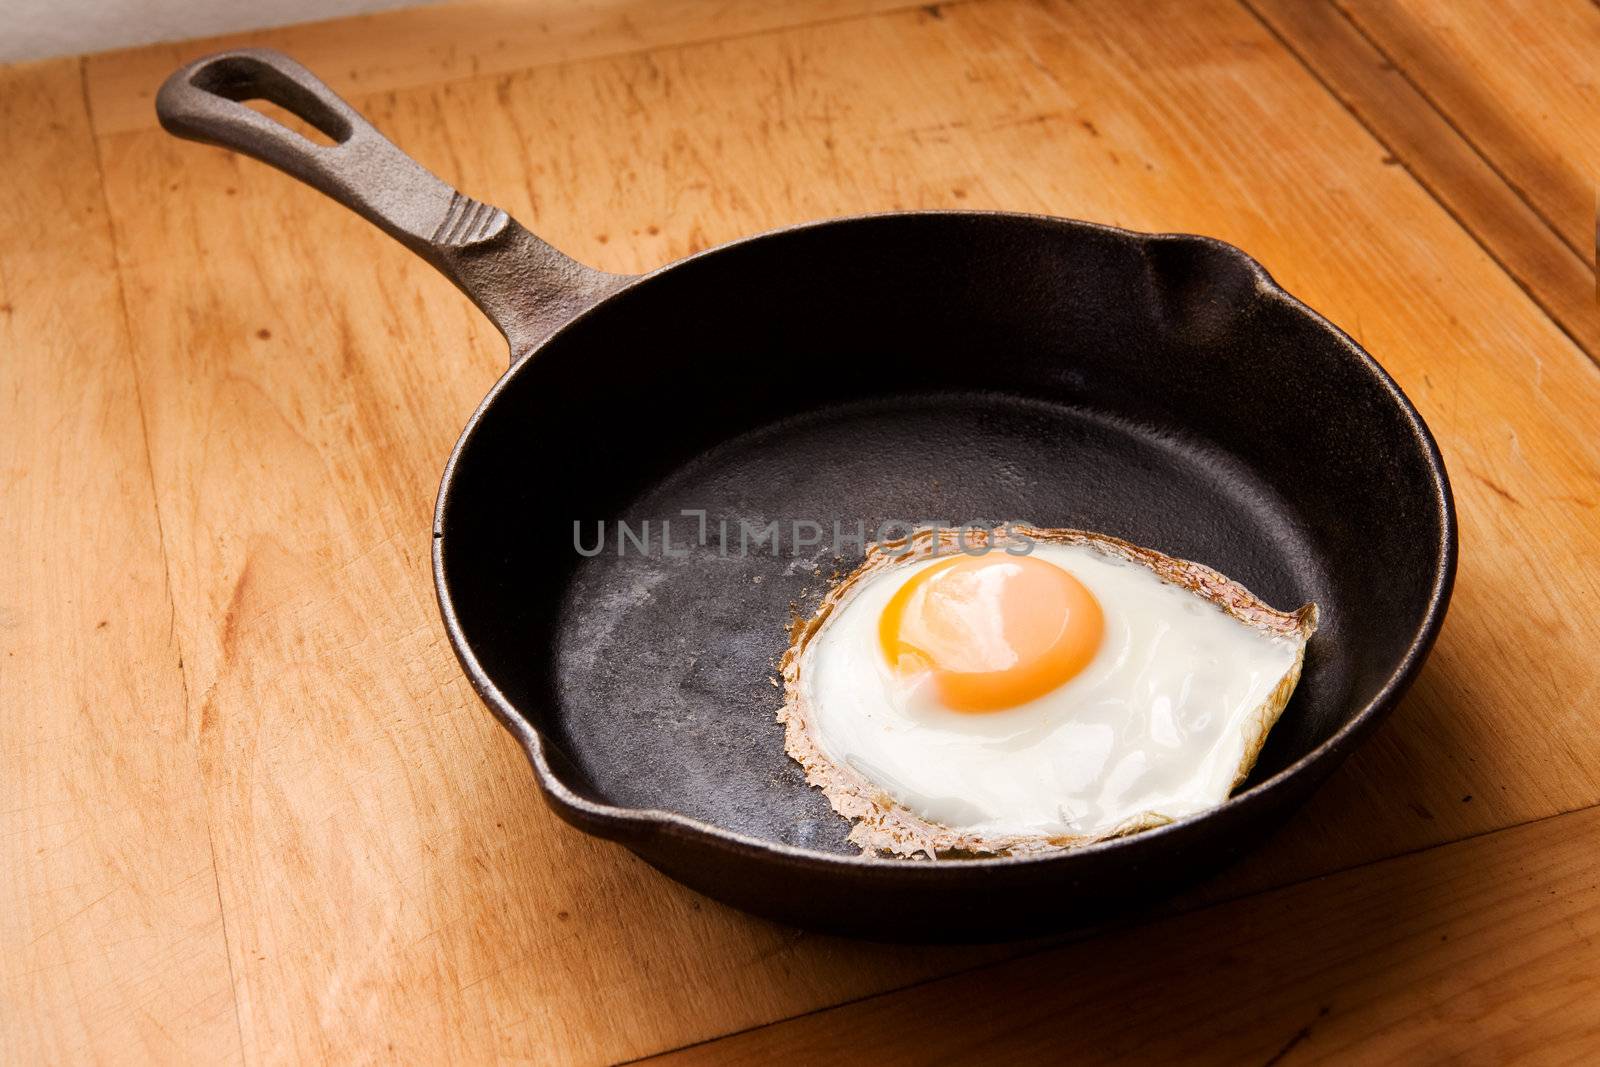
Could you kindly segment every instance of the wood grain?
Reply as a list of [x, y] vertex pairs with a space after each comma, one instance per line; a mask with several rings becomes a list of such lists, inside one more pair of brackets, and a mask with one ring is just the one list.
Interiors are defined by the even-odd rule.
[[1595, 242], [1597, 161], [1600, 157], [1600, 89], [1595, 82], [1595, 59], [1600, 53], [1600, 6], [1589, 0], [1336, 0], [1363, 32], [1398, 64], [1446, 117], [1547, 220], [1576, 256], [1593, 264]]
[[[215, 1058], [606, 1061], [673, 1048], [995, 960], [1018, 949], [914, 949], [850, 943], [787, 932], [705, 902], [545, 813], [520, 756], [462, 682], [433, 607], [426, 548], [436, 478], [459, 426], [504, 365], [501, 343], [456, 292], [373, 229], [258, 164], [168, 138], [149, 125], [147, 98], [187, 46], [94, 57], [84, 67], [115, 236], [116, 275], [86, 258], [81, 274], [125, 293], [128, 319], [85, 318], [134, 356], [156, 506], [126, 527], [165, 530], [167, 578], [153, 590], [118, 586], [92, 570], [94, 592], [169, 639], [126, 649], [117, 660], [153, 685], [160, 653], [182, 653], [189, 748], [124, 739], [125, 721], [104, 722], [106, 740], [190, 767], [190, 785], [136, 804], [143, 818], [195, 827], [213, 841], [221, 922], [182, 990], [232, 989], [231, 1034], [202, 1033]], [[600, 6], [472, 7], [484, 21], [410, 13], [260, 34], [318, 67], [426, 165], [597, 267], [636, 271], [750, 231], [832, 213], [916, 207], [999, 207], [1087, 217], [1144, 229], [1210, 232], [1247, 248], [1293, 291], [1349, 329], [1395, 374], [1437, 433], [1456, 484], [1464, 548], [1455, 604], [1433, 659], [1396, 717], [1271, 845], [1176, 907], [1234, 897], [1600, 803], [1600, 741], [1580, 710], [1600, 692], [1595, 575], [1577, 564], [1600, 551], [1600, 373], [1476, 242], [1248, 10], [1228, 0], [1110, 4], [1000, 0], [817, 18], [791, 3], [758, 16], [704, 0], [674, 0], [667, 11], [619, 0]], [[51, 1015], [15, 1043], [23, 1052], [80, 1047], [107, 1010], [87, 1001], [93, 1020]], [[81, 484], [125, 488], [123, 442], [87, 440]], [[208, 913], [148, 913], [150, 951], [171, 952]], [[124, 877], [156, 881], [184, 868], [158, 834]], [[64, 345], [74, 323], [55, 315], [33, 321], [28, 345]], [[62, 748], [23, 766], [28, 784], [70, 773]], [[139, 991], [164, 986], [155, 961], [115, 961]], [[160, 996], [149, 1017], [171, 1030], [184, 997]], [[1347, 1027], [1383, 1018], [1382, 1004], [1353, 998]], [[80, 674], [41, 659], [24, 684]], [[95, 963], [69, 963], [58, 983], [93, 983]], [[491, 61], [489, 23], [517, 48]], [[38, 155], [28, 174], [73, 168], [71, 161]], [[982, 979], [966, 995], [1005, 1007]], [[30, 416], [49, 427], [66, 400]], [[46, 547], [98, 545], [86, 532]]]
[[0, 536], [9, 557], [0, 570], [0, 1012], [0, 1063], [239, 1058], [238, 1034], [193, 724], [188, 718], [136, 386], [105, 210], [76, 60], [0, 70], [0, 156], [5, 162], [5, 195], [0, 197]]
[[1437, 109], [1425, 91], [1430, 81], [1417, 82], [1411, 70], [1400, 68], [1354, 23], [1331, 3], [1293, 0], [1246, 0], [1248, 5], [1391, 152], [1394, 164], [1407, 168], [1590, 356], [1600, 361], [1600, 315], [1595, 314], [1595, 279], [1591, 264], [1565, 244], [1561, 235], [1500, 173], [1496, 149], [1516, 154], [1516, 146], [1492, 145], [1487, 156]]
[[1600, 1002], [1592, 993], [1600, 963], [1600, 889], [1594, 877], [1593, 844], [1600, 832], [1600, 811], [1590, 810], [1511, 829], [1158, 923], [1116, 931], [1087, 942], [778, 1024], [647, 1061], [652, 1064], [818, 1062], [890, 1064], [1019, 1062], [1197, 1064], [1280, 1063], [1592, 1063], [1600, 1026]]
[[154, 94], [163, 79], [182, 63], [209, 52], [246, 45], [277, 48], [293, 55], [340, 93], [384, 92], [589, 58], [751, 34], [796, 25], [821, 23], [915, 6], [914, 0], [762, 0], [758, 3], [720, 3], [707, 0], [499, 0], [464, 0], [364, 16], [120, 51], [87, 57], [89, 98], [100, 133], [154, 128]]

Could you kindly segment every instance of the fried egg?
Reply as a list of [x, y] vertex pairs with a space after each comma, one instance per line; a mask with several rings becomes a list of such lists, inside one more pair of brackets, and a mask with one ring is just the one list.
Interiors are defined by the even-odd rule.
[[989, 536], [926, 530], [910, 540], [874, 546], [863, 565], [828, 594], [813, 617], [797, 623], [784, 659], [786, 748], [839, 814], [856, 821], [849, 838], [867, 852], [929, 857], [1037, 852], [1071, 847], [1158, 826], [1215, 807], [1244, 779], [1300, 677], [1305, 647], [1316, 627], [1316, 606], [1280, 613], [1210, 568], [1089, 532], [1013, 527]]

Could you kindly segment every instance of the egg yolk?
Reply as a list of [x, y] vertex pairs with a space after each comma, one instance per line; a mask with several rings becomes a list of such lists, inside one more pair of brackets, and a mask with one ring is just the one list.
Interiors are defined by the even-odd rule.
[[1031, 557], [990, 553], [980, 556], [960, 556], [919, 570], [897, 590], [882, 612], [879, 629], [881, 647], [890, 666], [902, 674], [930, 672], [942, 705], [961, 712], [989, 712], [1014, 707], [1047, 693], [1077, 675], [1093, 658], [1103, 639], [1104, 621], [1100, 603], [1075, 576], [1054, 564]]

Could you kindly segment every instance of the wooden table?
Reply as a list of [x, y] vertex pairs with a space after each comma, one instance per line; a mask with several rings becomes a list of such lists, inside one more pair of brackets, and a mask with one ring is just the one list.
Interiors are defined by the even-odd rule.
[[451, 656], [433, 605], [427, 550], [436, 478], [460, 425], [503, 366], [501, 342], [449, 285], [368, 225], [257, 163], [165, 137], [154, 125], [151, 94], [169, 69], [218, 41], [45, 62], [0, 72], [0, 525], [9, 560], [0, 570], [0, 1061], [487, 1060], [751, 1059], [810, 1051], [897, 1062], [960, 1054], [1283, 1062], [1347, 1057], [1577, 1060], [1600, 1051], [1600, 331], [1591, 272], [1600, 8], [1586, 0], [1176, 0], [1119, 4], [982, 0], [917, 7], [894, 0], [477, 3], [250, 34], [300, 56], [425, 163], [591, 264], [634, 272], [737, 235], [818, 216], [888, 208], [1008, 208], [1217, 235], [1250, 250], [1290, 289], [1351, 331], [1393, 372], [1439, 436], [1459, 497], [1462, 561], [1452, 614], [1419, 684], [1386, 726], [1266, 849], [1152, 917], [1079, 941], [968, 948], [883, 947], [797, 933], [710, 904], [548, 815], [518, 749], [477, 704]]

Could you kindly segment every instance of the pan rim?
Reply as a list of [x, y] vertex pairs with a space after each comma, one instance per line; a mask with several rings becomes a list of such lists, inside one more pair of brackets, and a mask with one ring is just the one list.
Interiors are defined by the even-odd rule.
[[[1388, 372], [1345, 331], [1281, 287], [1258, 261], [1236, 246], [1216, 238], [1183, 232], [1148, 233], [1079, 219], [1014, 211], [927, 210], [876, 212], [814, 220], [748, 235], [692, 254], [635, 277], [571, 319], [505, 371], [470, 415], [445, 465], [434, 511], [432, 556], [435, 591], [449, 642], [478, 696], [524, 750], [547, 801], [582, 830], [629, 845], [663, 832], [742, 854], [808, 867], [917, 879], [957, 878], [968, 872], [1061, 864], [1153, 845], [1236, 810], [1263, 803], [1301, 777], [1326, 764], [1330, 770], [1394, 708], [1419, 673], [1442, 627], [1453, 589], [1459, 550], [1455, 501], [1441, 451], [1421, 415]], [[1437, 560], [1426, 608], [1405, 649], [1378, 690], [1328, 738], [1285, 768], [1205, 811], [1139, 833], [1055, 852], [935, 861], [826, 852], [752, 836], [696, 818], [657, 808], [631, 808], [583, 798], [558, 778], [546, 758], [543, 735], [501, 691], [477, 659], [459, 621], [444, 559], [444, 519], [460, 458], [497, 398], [546, 345], [573, 325], [600, 312], [616, 296], [701, 259], [750, 244], [795, 234], [871, 221], [928, 217], [998, 219], [1102, 233], [1144, 247], [1160, 244], [1195, 244], [1229, 256], [1248, 268], [1258, 295], [1274, 300], [1318, 326], [1388, 394], [1418, 442], [1432, 485], [1432, 504], [1440, 520]]]

